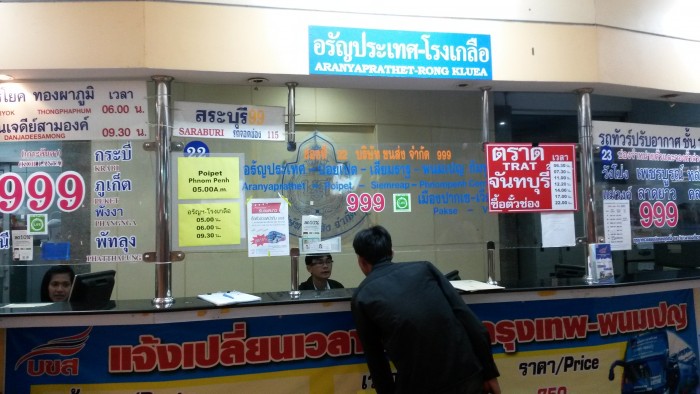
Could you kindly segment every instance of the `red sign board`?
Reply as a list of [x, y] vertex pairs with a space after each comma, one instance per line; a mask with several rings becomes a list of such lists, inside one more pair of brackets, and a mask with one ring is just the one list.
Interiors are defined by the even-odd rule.
[[575, 144], [540, 144], [536, 146], [529, 144], [486, 144], [486, 151], [489, 203], [489, 212], [525, 212], [548, 211], [577, 211], [577, 195], [575, 163], [576, 163]]

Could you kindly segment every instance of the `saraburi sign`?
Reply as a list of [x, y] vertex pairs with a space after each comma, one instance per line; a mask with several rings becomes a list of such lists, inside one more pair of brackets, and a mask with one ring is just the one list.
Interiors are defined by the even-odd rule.
[[486, 151], [489, 204], [489, 212], [524, 212], [547, 211], [577, 211], [577, 202], [575, 168], [576, 157], [574, 144], [540, 144], [536, 146], [529, 144], [486, 144]]
[[286, 137], [284, 125], [284, 107], [273, 107], [246, 105], [185, 102], [175, 102], [173, 137], [236, 139], [266, 141], [285, 141]]
[[398, 31], [318, 26], [309, 26], [309, 74], [392, 77], [415, 78], [469, 79], [492, 80], [491, 51], [490, 35], [474, 34]]

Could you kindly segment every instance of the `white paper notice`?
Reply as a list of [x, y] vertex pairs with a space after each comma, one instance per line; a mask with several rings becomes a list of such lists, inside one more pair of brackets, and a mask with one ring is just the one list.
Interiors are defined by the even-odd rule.
[[322, 220], [322, 216], [312, 215], [302, 215], [302, 235], [301, 239], [304, 245], [317, 244], [321, 242]]
[[574, 246], [576, 245], [574, 216], [573, 212], [541, 212], [542, 247], [553, 247]]
[[29, 261], [33, 260], [33, 241], [34, 237], [28, 234], [27, 230], [12, 230], [12, 238], [13, 260], [16, 261]]
[[307, 242], [307, 240], [299, 239], [300, 249], [301, 254], [331, 253], [341, 253], [341, 237], [335, 237], [329, 239], [316, 242]]
[[630, 207], [629, 200], [604, 200], [604, 230], [606, 243], [610, 244], [613, 251], [620, 250], [629, 250], [632, 248], [631, 241], [631, 230]]

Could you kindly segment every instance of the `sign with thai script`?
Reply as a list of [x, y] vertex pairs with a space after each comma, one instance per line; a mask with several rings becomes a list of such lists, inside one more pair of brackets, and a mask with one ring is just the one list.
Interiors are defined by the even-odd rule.
[[309, 26], [309, 74], [417, 78], [474, 79], [483, 80], [492, 80], [491, 51], [490, 35], [476, 34], [401, 31], [319, 26]]
[[4, 83], [0, 85], [0, 141], [36, 141], [145, 139], [149, 138], [146, 85], [146, 81], [103, 81], [99, 82], [13, 83]]
[[[695, 153], [689, 155], [689, 151], [700, 151], [700, 128], [646, 124], [593, 121], [593, 144], [599, 146], [615, 147], [633, 149], [648, 149], [644, 151], [634, 152], [627, 150], [620, 150], [618, 155], [629, 159], [670, 161], [692, 163], [700, 163], [700, 157]], [[671, 149], [682, 150], [685, 152], [661, 153], [648, 150], [649, 149]]]
[[188, 157], [178, 154], [174, 160], [173, 171], [175, 181], [172, 186], [173, 193], [177, 198], [177, 209], [173, 211], [173, 221], [178, 225], [174, 227], [173, 238], [173, 245], [182, 250], [210, 251], [214, 250], [221, 251], [245, 248], [245, 195], [240, 186], [242, 177], [240, 165], [244, 157], [234, 154], [199, 157], [192, 156]]
[[578, 210], [577, 203], [575, 168], [576, 157], [574, 144], [542, 144], [535, 146], [528, 144], [486, 144], [486, 150], [489, 205], [489, 212], [568, 211]]
[[[166, 324], [126, 324], [103, 323], [106, 319], [93, 319], [94, 326], [48, 325], [44, 327], [23, 327], [0, 330], [0, 359], [5, 379], [0, 390], [5, 393], [79, 393], [107, 392], [116, 394], [153, 393], [342, 393], [360, 393], [373, 388], [348, 303], [335, 309], [335, 303], [318, 303], [324, 313], [290, 313], [289, 305], [239, 308], [231, 311], [198, 310], [196, 321], [173, 321]], [[469, 304], [488, 331], [503, 393], [614, 393], [625, 387], [644, 387], [648, 392], [669, 387], [683, 388], [674, 392], [696, 393], [698, 385], [697, 288], [602, 297], [553, 297], [550, 292], [533, 299]], [[322, 390], [315, 390], [312, 382], [322, 382]]]
[[[600, 148], [594, 159], [597, 192], [600, 200], [599, 207], [609, 201], [626, 201], [629, 209], [629, 219], [626, 225], [630, 227], [632, 244], [681, 242], [700, 240], [700, 186], [700, 170], [697, 166], [700, 162], [700, 128], [595, 121], [593, 125], [594, 145]], [[599, 218], [606, 210], [596, 209]]]
[[173, 135], [178, 137], [203, 138], [237, 139], [267, 141], [286, 141], [284, 117], [284, 107], [270, 107], [236, 104], [219, 104], [188, 102], [175, 102]]

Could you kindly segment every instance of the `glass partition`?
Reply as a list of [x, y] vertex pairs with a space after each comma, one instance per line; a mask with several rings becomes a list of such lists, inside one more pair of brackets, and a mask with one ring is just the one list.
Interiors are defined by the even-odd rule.
[[[171, 167], [171, 228], [173, 252], [183, 252], [184, 260], [156, 264], [171, 264], [174, 299], [220, 290], [238, 290], [246, 292], [290, 291], [292, 274], [289, 254], [250, 256], [250, 246], [263, 241], [250, 233], [247, 206], [252, 202], [271, 199], [282, 201], [288, 212], [288, 234], [283, 234], [286, 248], [304, 248], [300, 241], [305, 217], [320, 218], [320, 239], [333, 247], [333, 279], [352, 289], [364, 279], [351, 246], [355, 232], [374, 224], [386, 226], [394, 237], [395, 261], [429, 260], [445, 273], [457, 270], [461, 279], [487, 280], [487, 242], [494, 241], [497, 277], [507, 283], [525, 281], [531, 286], [548, 286], [557, 265], [584, 265], [584, 246], [542, 248], [540, 213], [489, 214], [485, 160], [481, 138], [482, 116], [481, 94], [477, 92], [400, 91], [296, 88], [296, 150], [288, 151], [286, 141], [258, 141], [245, 139], [174, 137]], [[148, 139], [0, 142], [0, 190], [2, 194], [0, 270], [3, 285], [0, 303], [38, 302], [43, 274], [55, 264], [69, 264], [76, 273], [115, 269], [117, 273], [113, 299], [152, 299], [154, 295], [155, 263], [143, 261], [143, 254], [155, 251], [157, 209], [155, 189], [159, 175], [154, 152], [145, 143], [154, 140], [155, 125], [150, 124]], [[176, 113], [180, 102], [287, 107], [287, 88], [173, 83], [172, 110]], [[551, 135], [518, 134], [518, 130], [503, 131], [491, 118], [491, 141], [578, 142], [574, 121]], [[179, 190], [184, 184], [210, 191], [211, 199], [192, 199]], [[210, 161], [208, 165], [186, 151], [186, 147], [204, 147]], [[148, 83], [148, 118], [154, 119], [153, 85]], [[582, 213], [574, 212], [575, 234], [583, 235]], [[645, 250], [628, 250], [629, 259], [645, 260]], [[265, 242], [281, 242], [281, 235], [267, 232]], [[213, 210], [211, 216], [188, 213], [199, 208]], [[309, 277], [304, 264], [299, 265], [300, 282]], [[190, 173], [202, 178], [192, 186]], [[39, 211], [38, 229], [30, 228]]]

